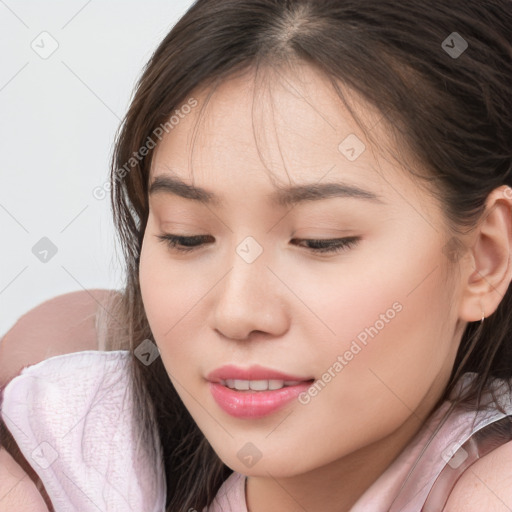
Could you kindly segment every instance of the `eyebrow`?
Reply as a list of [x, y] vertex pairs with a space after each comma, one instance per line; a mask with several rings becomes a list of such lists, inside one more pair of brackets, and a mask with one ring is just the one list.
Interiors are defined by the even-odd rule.
[[[383, 203], [382, 199], [374, 193], [354, 185], [338, 182], [332, 183], [317, 183], [297, 185], [285, 187], [278, 187], [270, 196], [270, 202], [278, 206], [285, 207], [311, 201], [316, 201], [335, 197], [354, 198]], [[205, 205], [222, 206], [223, 202], [218, 195], [201, 187], [191, 185], [172, 175], [158, 175], [152, 182], [149, 189], [149, 196], [162, 193], [176, 195], [180, 197], [196, 201]]]

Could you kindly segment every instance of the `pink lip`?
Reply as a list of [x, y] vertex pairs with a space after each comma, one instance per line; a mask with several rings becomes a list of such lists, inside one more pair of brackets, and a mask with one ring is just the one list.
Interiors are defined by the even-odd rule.
[[[306, 378], [299, 376], [287, 374], [255, 365], [245, 370], [231, 365], [226, 365], [208, 374], [209, 388], [213, 397], [222, 410], [237, 418], [260, 418], [270, 414], [284, 406], [310, 387], [313, 378]], [[287, 386], [277, 390], [257, 391], [237, 391], [224, 386], [220, 381], [229, 379], [252, 380], [270, 380], [299, 381], [297, 385]]]
[[287, 374], [263, 367], [258, 365], [254, 365], [246, 369], [241, 368], [233, 365], [225, 365], [209, 373], [206, 378], [211, 382], [219, 382], [222, 380], [232, 379], [247, 380], [272, 380], [295, 381], [308, 381], [313, 379], [313, 377], [305, 377]]

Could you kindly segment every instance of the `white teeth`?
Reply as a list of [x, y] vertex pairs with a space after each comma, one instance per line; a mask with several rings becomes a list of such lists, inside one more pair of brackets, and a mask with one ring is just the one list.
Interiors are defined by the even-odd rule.
[[277, 390], [282, 388], [286, 386], [291, 386], [296, 385], [300, 383], [300, 381], [267, 380], [250, 380], [228, 379], [220, 383], [231, 389], [235, 389], [241, 391], [251, 390], [256, 391]]
[[233, 387], [238, 390], [248, 390], [250, 387], [250, 382], [248, 381], [241, 380], [235, 379], [234, 381], [234, 385]]
[[274, 390], [282, 388], [284, 386], [284, 382], [281, 380], [269, 380], [268, 383], [268, 389], [270, 390]]
[[251, 390], [260, 391], [268, 390], [269, 386], [269, 381], [263, 380], [252, 380], [250, 381], [249, 382], [249, 386]]

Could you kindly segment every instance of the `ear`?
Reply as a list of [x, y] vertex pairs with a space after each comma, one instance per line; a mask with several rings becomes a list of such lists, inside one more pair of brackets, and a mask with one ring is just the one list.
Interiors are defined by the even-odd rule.
[[471, 236], [470, 258], [465, 258], [461, 265], [465, 265], [463, 275], [466, 281], [462, 283], [463, 287], [459, 313], [460, 319], [470, 322], [481, 320], [483, 313], [487, 318], [496, 310], [507, 290], [512, 279], [512, 188], [505, 186], [501, 186], [490, 193], [486, 201], [486, 207], [481, 220]]

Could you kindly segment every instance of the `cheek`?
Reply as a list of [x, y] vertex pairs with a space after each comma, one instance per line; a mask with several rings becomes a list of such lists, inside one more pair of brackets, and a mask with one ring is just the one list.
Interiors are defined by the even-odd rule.
[[368, 261], [365, 274], [354, 273], [344, 278], [344, 287], [329, 295], [327, 283], [319, 288], [315, 311], [320, 311], [322, 320], [336, 333], [319, 337], [309, 355], [317, 380], [309, 395], [303, 396], [296, 420], [302, 425], [301, 437], [310, 442], [312, 438], [318, 440], [310, 456], [319, 449], [318, 431], [335, 432], [338, 440], [326, 457], [341, 456], [350, 444], [352, 448], [361, 447], [390, 434], [424, 406], [441, 388], [444, 380], [451, 368], [450, 351], [452, 342], [445, 324], [450, 313], [450, 294], [439, 268], [435, 270], [436, 252], [430, 248], [430, 258], [409, 258], [409, 254], [386, 264], [382, 261], [374, 268]]
[[166, 288], [164, 283], [166, 279], [165, 273], [165, 269], [153, 244], [147, 241], [148, 234], [146, 234], [142, 244], [139, 268], [139, 280], [142, 300], [147, 318], [154, 335], [160, 330], [163, 316], [167, 305], [162, 299], [163, 290]]
[[173, 295], [182, 287], [176, 282], [176, 278], [170, 270], [171, 268], [162, 256], [165, 252], [153, 242], [147, 240], [147, 234], [143, 242], [141, 253], [139, 271], [139, 279], [142, 299], [146, 315], [155, 340], [161, 350], [161, 341], [165, 334], [175, 324], [176, 307], [178, 303]]
[[165, 250], [159, 244], [145, 239], [141, 251], [139, 274], [139, 279], [142, 299], [145, 311], [152, 333], [161, 353], [165, 366], [167, 360], [171, 360], [176, 367], [183, 363], [184, 358], [189, 359], [194, 345], [194, 326], [198, 327], [194, 321], [198, 309], [197, 304], [200, 297], [205, 294], [204, 285], [201, 275], [195, 272], [185, 272], [178, 262], [170, 260]]
[[316, 346], [322, 357], [316, 360], [325, 366], [329, 361], [324, 358], [330, 354], [332, 364], [338, 356], [346, 354], [346, 359], [353, 367], [387, 366], [386, 376], [398, 382], [401, 377], [393, 373], [393, 368], [417, 368], [421, 362], [426, 372], [432, 364], [432, 371], [443, 361], [443, 357], [450, 348], [450, 340], [444, 339], [448, 330], [446, 325], [452, 315], [451, 293], [441, 271], [441, 253], [434, 241], [429, 240], [419, 244], [404, 244], [403, 250], [380, 247], [376, 254], [361, 253], [336, 267], [318, 270], [318, 275], [307, 272], [298, 273], [299, 279], [295, 279], [294, 290], [307, 304], [313, 312], [318, 312], [319, 321], [314, 325], [316, 336], [310, 331], [307, 336], [313, 341], [321, 331], [323, 341]]
[[451, 314], [450, 292], [436, 262], [440, 259], [434, 247], [426, 248], [421, 257], [410, 251], [387, 261], [379, 261], [378, 266], [367, 261], [365, 273], [354, 272], [344, 279], [344, 287], [318, 307], [326, 324], [330, 326], [336, 335], [323, 337], [327, 343], [320, 346], [321, 354], [317, 360], [318, 371], [329, 381], [329, 371], [337, 376], [321, 391], [326, 402], [337, 403], [344, 409], [360, 411], [371, 425], [378, 411], [391, 423], [417, 407], [440, 374], [444, 375], [452, 368], [450, 358], [453, 341], [447, 327]]

